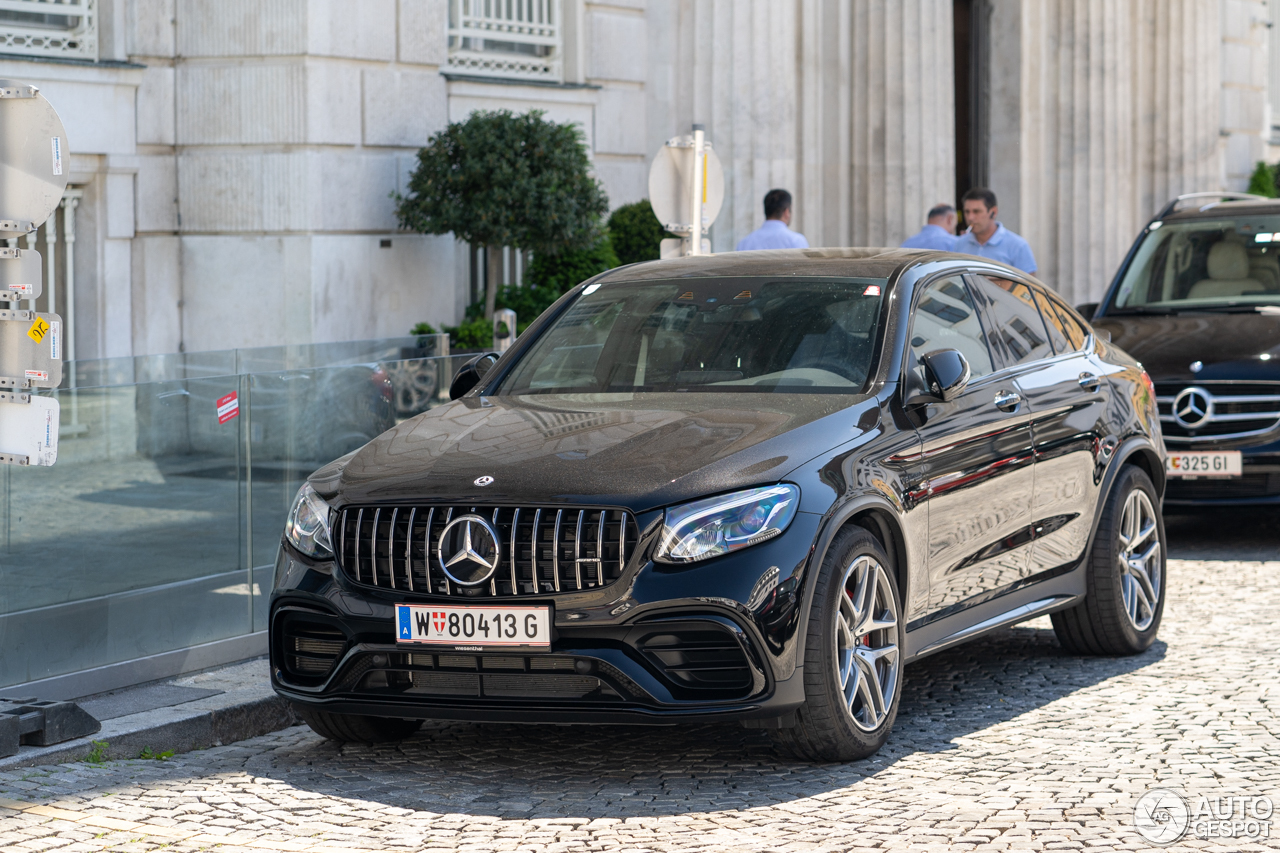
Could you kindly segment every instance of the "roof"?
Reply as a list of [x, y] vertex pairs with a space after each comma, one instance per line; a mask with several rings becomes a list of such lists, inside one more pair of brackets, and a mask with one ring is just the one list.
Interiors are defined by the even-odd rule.
[[1162, 222], [1210, 218], [1238, 215], [1243, 216], [1263, 214], [1280, 214], [1280, 199], [1250, 199], [1248, 200], [1210, 201], [1202, 205], [1180, 209], [1162, 216]]
[[947, 259], [965, 259], [969, 257], [941, 251], [886, 248], [812, 248], [804, 249], [766, 250], [734, 252], [647, 262], [625, 266], [605, 273], [599, 281], [635, 281], [680, 278], [731, 276], [841, 276], [887, 278], [905, 266]]

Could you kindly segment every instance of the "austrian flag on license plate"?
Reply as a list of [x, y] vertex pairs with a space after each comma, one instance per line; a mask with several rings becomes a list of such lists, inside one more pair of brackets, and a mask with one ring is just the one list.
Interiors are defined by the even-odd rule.
[[550, 646], [550, 613], [548, 607], [439, 606], [397, 604], [397, 643], [420, 643], [459, 646]]

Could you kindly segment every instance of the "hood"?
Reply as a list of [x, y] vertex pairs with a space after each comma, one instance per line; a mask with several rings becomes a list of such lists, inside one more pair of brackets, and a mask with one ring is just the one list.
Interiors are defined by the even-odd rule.
[[[1100, 317], [1092, 323], [1096, 328], [1110, 332], [1113, 343], [1138, 360], [1156, 382], [1188, 382], [1196, 380], [1226, 380], [1243, 381], [1280, 380], [1280, 315], [1256, 313], [1206, 313], [1200, 314], [1111, 316]], [[1202, 361], [1203, 369], [1198, 372], [1191, 371], [1190, 364]]]
[[[844, 395], [675, 393], [671, 394], [543, 395], [520, 397], [466, 397], [410, 419], [312, 477], [316, 490], [342, 504], [446, 500], [530, 504], [567, 503], [625, 506], [637, 512], [707, 494], [774, 482], [816, 455], [857, 435], [858, 416], [875, 402], [872, 398]], [[473, 481], [486, 475], [494, 480], [483, 488]]]

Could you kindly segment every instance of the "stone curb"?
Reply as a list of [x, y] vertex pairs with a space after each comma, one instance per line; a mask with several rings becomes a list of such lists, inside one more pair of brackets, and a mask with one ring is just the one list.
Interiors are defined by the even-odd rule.
[[108, 744], [101, 752], [104, 760], [137, 758], [145, 748], [157, 753], [169, 750], [178, 753], [221, 745], [269, 733], [297, 724], [298, 720], [289, 704], [267, 688], [226, 693], [208, 700], [153, 710], [105, 721], [97, 734], [46, 747], [23, 746], [17, 754], [0, 760], [0, 770], [80, 761], [93, 750], [95, 741]]

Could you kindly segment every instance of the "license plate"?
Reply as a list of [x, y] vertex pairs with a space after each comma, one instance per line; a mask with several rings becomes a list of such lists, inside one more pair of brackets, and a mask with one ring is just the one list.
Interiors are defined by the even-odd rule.
[[550, 647], [550, 607], [446, 606], [397, 604], [397, 643], [407, 643], [475, 647], [504, 646], [531, 646]]
[[1168, 452], [1166, 470], [1170, 477], [1237, 477], [1242, 475], [1242, 455], [1240, 451], [1223, 451], [1219, 452]]

